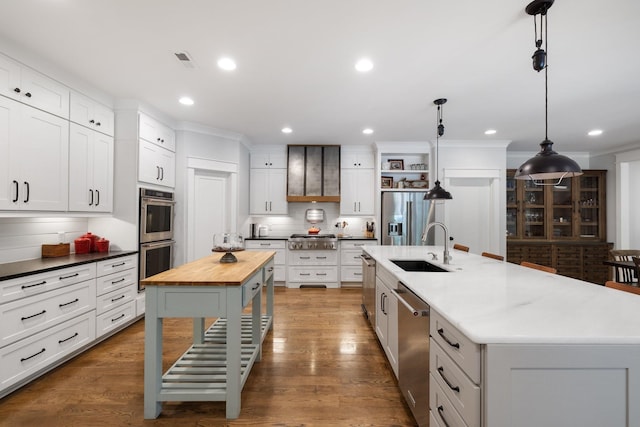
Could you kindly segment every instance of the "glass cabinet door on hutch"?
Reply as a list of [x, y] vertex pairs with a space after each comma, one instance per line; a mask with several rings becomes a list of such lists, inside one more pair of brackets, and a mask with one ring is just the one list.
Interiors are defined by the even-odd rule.
[[591, 240], [602, 241], [606, 240], [605, 229], [605, 170], [585, 170], [583, 175], [575, 178], [565, 178], [555, 185], [536, 185], [533, 181], [513, 179], [514, 170], [508, 170], [506, 182], [506, 213], [507, 239], [512, 240]]

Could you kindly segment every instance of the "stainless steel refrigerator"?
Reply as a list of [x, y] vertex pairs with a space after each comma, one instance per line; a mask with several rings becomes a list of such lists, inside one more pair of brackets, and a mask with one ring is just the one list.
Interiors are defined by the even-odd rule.
[[[425, 225], [435, 220], [435, 205], [432, 201], [423, 200], [425, 192], [394, 191], [382, 193], [381, 227], [382, 245], [422, 245], [422, 236]], [[434, 245], [434, 228], [429, 231], [425, 244]]]

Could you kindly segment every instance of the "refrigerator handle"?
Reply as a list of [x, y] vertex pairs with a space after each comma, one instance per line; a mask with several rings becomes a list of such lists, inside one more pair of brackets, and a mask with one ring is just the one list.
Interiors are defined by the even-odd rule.
[[413, 213], [413, 201], [406, 201], [406, 223], [407, 221], [406, 227], [407, 245], [414, 245], [413, 238], [413, 217], [412, 219]]

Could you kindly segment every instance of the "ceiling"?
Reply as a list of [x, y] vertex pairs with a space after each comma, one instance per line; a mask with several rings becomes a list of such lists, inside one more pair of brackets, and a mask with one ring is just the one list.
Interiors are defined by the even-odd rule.
[[[375, 141], [422, 141], [436, 138], [436, 110], [432, 100], [445, 96], [449, 101], [444, 107], [445, 134], [442, 140], [512, 140], [509, 151], [536, 151], [544, 136], [544, 74], [533, 71], [530, 58], [534, 50], [534, 19], [523, 11], [528, 1], [500, 0], [379, 0], [232, 0], [0, 0], [0, 35], [87, 82], [116, 99], [136, 99], [175, 119], [242, 134], [254, 144], [320, 143], [343, 144], [364, 144]], [[557, 151], [601, 153], [640, 145], [640, 54], [640, 1], [557, 0], [548, 13], [549, 135]], [[235, 58], [238, 68], [232, 72], [219, 70], [215, 64], [222, 55]], [[354, 63], [363, 56], [373, 60], [374, 70], [365, 74], [355, 71]], [[193, 58], [194, 68], [186, 67], [173, 55], [185, 51]], [[189, 108], [177, 102], [185, 94], [196, 102]], [[587, 132], [598, 127], [605, 132], [599, 137], [588, 137]], [[483, 134], [489, 127], [498, 131], [492, 137]], [[365, 126], [374, 129], [373, 135], [362, 135]], [[286, 136], [280, 130], [287, 125], [294, 131]]]

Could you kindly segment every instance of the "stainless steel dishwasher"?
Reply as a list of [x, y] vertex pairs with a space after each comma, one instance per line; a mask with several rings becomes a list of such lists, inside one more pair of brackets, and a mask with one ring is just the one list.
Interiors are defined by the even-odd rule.
[[372, 327], [375, 329], [375, 317], [376, 309], [375, 305], [376, 283], [376, 262], [372, 257], [365, 253], [361, 254], [362, 264], [362, 271], [363, 275], [362, 290], [362, 309], [365, 315], [368, 319]]
[[398, 345], [399, 387], [419, 426], [429, 426], [429, 331], [430, 307], [402, 283], [398, 281], [398, 288], [394, 291], [398, 299]]

